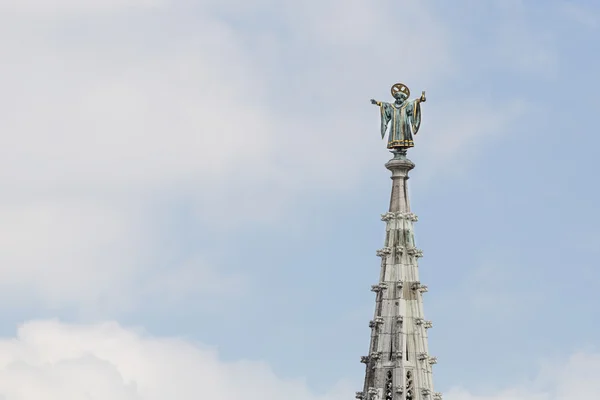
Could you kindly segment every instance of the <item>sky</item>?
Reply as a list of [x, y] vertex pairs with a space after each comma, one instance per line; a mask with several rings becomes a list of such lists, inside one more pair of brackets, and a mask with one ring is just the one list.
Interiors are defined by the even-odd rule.
[[428, 348], [438, 358], [433, 381], [446, 400], [564, 400], [600, 397], [600, 270], [600, 204], [598, 148], [600, 6], [596, 1], [440, 0], [405, 1], [141, 0], [0, 0], [0, 400], [160, 400], [165, 399], [350, 400], [363, 386], [364, 368], [359, 359], [367, 350], [375, 298], [368, 288], [379, 279], [377, 249], [383, 246], [384, 228], [379, 215], [387, 211], [391, 181], [384, 164], [390, 157], [379, 133], [379, 112], [368, 99], [390, 101], [390, 85], [405, 82], [415, 95], [427, 91], [420, 130], [409, 156], [416, 165], [409, 182], [412, 207], [417, 216], [416, 241], [425, 254], [420, 263], [421, 281], [429, 287], [424, 304], [426, 317], [433, 321]]

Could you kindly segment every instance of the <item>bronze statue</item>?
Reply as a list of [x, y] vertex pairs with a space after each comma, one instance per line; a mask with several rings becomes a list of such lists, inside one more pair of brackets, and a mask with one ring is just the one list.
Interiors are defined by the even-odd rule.
[[419, 129], [421, 121], [421, 114], [420, 103], [427, 101], [424, 90], [420, 98], [408, 101], [407, 100], [410, 95], [410, 91], [407, 86], [401, 83], [395, 83], [391, 89], [391, 94], [395, 99], [395, 103], [389, 103], [378, 101], [371, 99], [371, 103], [379, 106], [381, 114], [381, 134], [383, 139], [389, 124], [391, 125], [388, 137], [388, 141], [387, 148], [395, 150], [405, 150], [414, 146], [413, 135], [416, 135]]

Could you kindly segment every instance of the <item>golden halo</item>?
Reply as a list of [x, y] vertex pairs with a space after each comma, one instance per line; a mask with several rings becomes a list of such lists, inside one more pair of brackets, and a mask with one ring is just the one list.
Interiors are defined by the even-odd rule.
[[405, 85], [401, 83], [395, 83], [391, 88], [391, 93], [395, 98], [396, 93], [401, 92], [407, 96], [407, 98], [410, 97], [410, 92], [409, 88]]

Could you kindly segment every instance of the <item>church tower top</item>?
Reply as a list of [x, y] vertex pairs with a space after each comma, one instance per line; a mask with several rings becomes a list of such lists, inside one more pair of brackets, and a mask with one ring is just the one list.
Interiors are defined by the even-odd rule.
[[[381, 258], [379, 282], [370, 288], [376, 295], [374, 317], [370, 322], [371, 334], [368, 354], [360, 359], [366, 366], [364, 390], [356, 393], [356, 398], [362, 400], [441, 400], [441, 394], [434, 392], [432, 376], [433, 366], [438, 361], [428, 353], [428, 331], [433, 324], [425, 319], [423, 308], [423, 296], [429, 289], [420, 282], [418, 260], [424, 253], [415, 246], [414, 227], [417, 217], [411, 210], [407, 186], [408, 174], [416, 165], [406, 157], [406, 149], [412, 146], [412, 134], [416, 132], [420, 123], [419, 103], [413, 103], [412, 109], [400, 108], [373, 100], [374, 104], [380, 105], [382, 116], [382, 137], [391, 119], [392, 123], [388, 145], [395, 157], [384, 165], [391, 171], [392, 186], [389, 209], [381, 218], [386, 224], [384, 246], [375, 253]], [[407, 91], [397, 90], [403, 102]], [[425, 100], [423, 92], [421, 102]]]

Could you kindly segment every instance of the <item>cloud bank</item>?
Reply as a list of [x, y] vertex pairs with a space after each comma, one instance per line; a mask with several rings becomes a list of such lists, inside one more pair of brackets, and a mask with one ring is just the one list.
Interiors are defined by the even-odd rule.
[[[280, 377], [265, 362], [243, 360], [231, 362], [220, 360], [217, 350], [180, 338], [154, 338], [138, 329], [127, 329], [114, 322], [91, 325], [64, 324], [57, 321], [31, 321], [19, 327], [16, 337], [0, 340], [0, 398], [7, 400], [85, 400], [94, 399], [129, 400], [198, 399], [231, 400], [242, 398], [248, 400], [277, 400], [283, 396], [293, 400], [339, 400], [353, 398], [353, 389], [360, 387], [362, 382], [339, 382], [326, 393], [315, 393], [300, 379], [288, 379]], [[444, 396], [448, 400], [569, 400], [575, 398], [597, 398], [600, 394], [600, 384], [596, 378], [600, 370], [600, 353], [580, 352], [563, 362], [545, 363], [534, 380], [521, 384], [505, 384], [506, 389], [494, 394], [473, 394], [465, 389], [453, 388]]]
[[295, 400], [342, 400], [349, 391], [342, 383], [329, 393], [319, 395], [311, 391], [302, 380], [280, 378], [263, 362], [251, 361], [222, 362], [215, 349], [209, 348], [180, 339], [160, 339], [147, 336], [142, 332], [123, 328], [114, 322], [94, 325], [67, 325], [54, 321], [35, 321], [21, 326], [15, 339], [0, 340], [0, 398], [7, 400], [78, 400], [101, 399], [121, 400], [206, 399], [220, 400], [239, 399], [275, 400], [284, 397]]
[[[382, 40], [399, 34], [395, 13], [352, 0], [341, 10], [335, 1], [281, 4], [265, 0], [248, 7], [237, 1], [191, 3], [183, 1], [134, 0], [81, 2], [62, 0], [49, 7], [45, 1], [3, 1], [1, 46], [7, 62], [0, 65], [1, 105], [7, 118], [0, 119], [3, 140], [0, 150], [0, 184], [7, 194], [0, 200], [0, 235], [11, 250], [0, 257], [0, 272], [8, 286], [32, 293], [45, 305], [110, 303], [109, 287], [131, 293], [138, 276], [157, 275], [157, 267], [147, 260], [165, 258], [157, 227], [151, 225], [157, 211], [179, 201], [191, 206], [190, 216], [205, 230], [225, 230], [244, 225], [276, 226], [279, 216], [295, 212], [305, 198], [330, 197], [357, 187], [388, 156], [378, 138], [377, 110], [368, 104], [368, 98], [388, 96], [389, 84], [399, 79], [410, 82], [415, 92], [436, 84], [440, 93], [429, 95], [423, 130], [423, 164], [432, 176], [446, 173], [444, 166], [449, 159], [467, 160], [470, 149], [489, 141], [523, 112], [524, 104], [517, 99], [499, 106], [472, 96], [467, 103], [447, 107], [440, 102], [454, 97], [451, 84], [470, 63], [464, 61], [457, 37], [430, 5], [404, 2], [400, 9], [413, 17], [403, 20], [401, 42]], [[532, 34], [517, 37], [524, 53], [532, 46]], [[187, 265], [203, 256], [200, 243], [199, 252], [180, 262]], [[134, 304], [134, 300], [118, 299], [114, 304]]]

